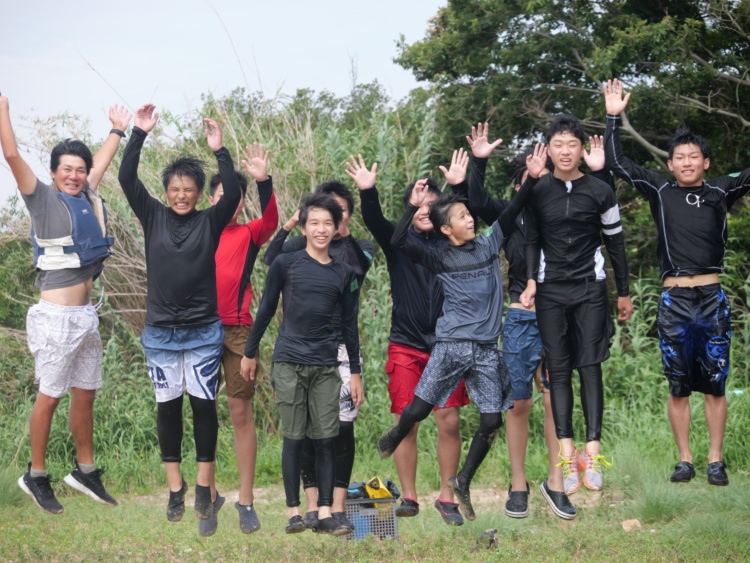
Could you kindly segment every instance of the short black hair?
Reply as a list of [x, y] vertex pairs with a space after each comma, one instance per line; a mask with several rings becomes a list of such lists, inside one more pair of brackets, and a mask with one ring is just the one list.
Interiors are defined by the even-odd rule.
[[169, 183], [174, 176], [185, 177], [190, 178], [194, 180], [199, 192], [203, 191], [206, 180], [206, 175], [203, 168], [204, 164], [202, 160], [191, 157], [180, 157], [167, 165], [162, 172], [162, 181], [165, 191], [167, 190]]
[[450, 211], [453, 206], [460, 203], [466, 204], [466, 200], [458, 194], [444, 194], [430, 204], [429, 218], [433, 225], [435, 231], [442, 234], [440, 228], [445, 225], [450, 225]]
[[[247, 189], [248, 181], [244, 173], [239, 170], [235, 170], [237, 181], [241, 190], [243, 199], [247, 193]], [[222, 184], [222, 180], [220, 174], [217, 173], [212, 176], [209, 183], [210, 189], [210, 194], [212, 198], [214, 196], [218, 186]]]
[[70, 155], [82, 158], [84, 160], [86, 168], [88, 174], [93, 166], [93, 157], [91, 152], [87, 145], [80, 140], [70, 139], [66, 139], [55, 146], [51, 152], [50, 159], [50, 170], [55, 173], [59, 165], [61, 156]]
[[299, 225], [305, 228], [309, 210], [316, 208], [329, 211], [333, 220], [335, 228], [338, 229], [339, 225], [343, 219], [343, 210], [337, 201], [329, 194], [315, 193], [309, 194], [302, 198], [300, 205]]
[[[426, 182], [428, 194], [434, 194], [438, 198], [443, 195], [436, 182], [431, 178], [427, 178], [427, 182]], [[403, 197], [403, 201], [404, 209], [408, 205], [415, 185], [415, 183], [411, 183], [407, 188], [404, 193]]]
[[570, 114], [566, 114], [556, 117], [549, 125], [546, 134], [546, 138], [548, 145], [554, 136], [557, 134], [569, 133], [580, 140], [581, 144], [585, 144], [585, 134], [580, 122], [576, 117]]
[[[530, 146], [523, 151], [523, 152], [516, 155], [513, 160], [514, 169], [512, 177], [514, 185], [521, 184], [523, 175], [527, 169], [526, 160], [528, 156], [534, 154], [534, 147]], [[545, 166], [549, 171], [554, 171], [554, 165], [548, 153]]]
[[677, 130], [674, 136], [671, 140], [668, 147], [669, 161], [673, 158], [674, 149], [678, 146], [692, 144], [698, 146], [702, 153], [704, 159], [709, 158], [710, 152], [710, 148], [709, 144], [702, 136], [694, 134], [688, 128], [682, 128]]
[[349, 215], [353, 215], [355, 204], [352, 192], [346, 185], [341, 182], [331, 180], [321, 184], [316, 188], [315, 193], [339, 196], [344, 199], [347, 203]]

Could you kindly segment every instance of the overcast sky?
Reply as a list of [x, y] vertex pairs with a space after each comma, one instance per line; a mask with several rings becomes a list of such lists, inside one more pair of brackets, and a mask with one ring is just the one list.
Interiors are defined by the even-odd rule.
[[[177, 2], [134, 0], [122, 2], [71, 0], [4, 0], [0, 17], [0, 92], [10, 98], [11, 115], [18, 136], [29, 141], [28, 119], [67, 113], [90, 118], [93, 138], [102, 139], [110, 128], [106, 112], [112, 103], [126, 104], [131, 110], [148, 101], [179, 114], [200, 106], [200, 94], [226, 95], [238, 86], [273, 97], [278, 92], [292, 94], [298, 88], [326, 89], [342, 97], [351, 90], [353, 64], [358, 84], [378, 80], [394, 100], [404, 98], [417, 84], [410, 73], [391, 61], [397, 55], [396, 42], [402, 33], [410, 43], [424, 37], [428, 21], [447, 0], [381, 0], [377, 2], [334, 0], [280, 0], [261, 2], [254, 0], [184, 0]], [[0, 158], [0, 203], [17, 190], [6, 163]], [[30, 164], [46, 178], [46, 160], [36, 153], [29, 155]]]

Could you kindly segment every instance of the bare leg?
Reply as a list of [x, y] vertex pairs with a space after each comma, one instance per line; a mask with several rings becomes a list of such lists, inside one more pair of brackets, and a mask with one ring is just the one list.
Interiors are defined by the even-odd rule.
[[346, 512], [346, 508], [345, 504], [347, 497], [348, 489], [341, 487], [334, 487], [334, 494], [333, 499], [332, 512]]
[[727, 400], [725, 396], [721, 397], [717, 397], [710, 395], [705, 395], [704, 408], [705, 414], [710, 440], [710, 447], [708, 457], [708, 463], [722, 461], [722, 449], [727, 417]]
[[514, 400], [514, 407], [507, 412], [506, 431], [511, 468], [511, 489], [518, 492], [522, 491], [526, 491], [526, 485], [525, 462], [528, 439], [528, 424], [531, 407], [531, 399], [525, 399], [521, 400]]
[[318, 510], [317, 502], [318, 500], [318, 491], [317, 487], [309, 487], [304, 489], [304, 491], [306, 498], [306, 504], [307, 512], [313, 512]]
[[448, 479], [457, 475], [461, 452], [461, 440], [459, 424], [459, 413], [460, 407], [449, 407], [434, 412], [438, 431], [437, 454], [441, 477], [441, 489], [440, 498], [445, 501], [453, 501], [453, 490], [447, 483]]
[[181, 490], [182, 486], [182, 477], [180, 467], [180, 462], [164, 462], [164, 465], [170, 492], [177, 492]]
[[543, 395], [543, 401], [545, 410], [544, 427], [544, 431], [548, 452], [549, 472], [548, 485], [551, 491], [563, 491], [563, 477], [562, 468], [557, 467], [557, 457], [559, 449], [558, 441], [556, 435], [554, 422], [552, 414], [550, 394], [546, 391]]
[[[416, 482], [417, 460], [417, 437], [419, 426], [418, 422], [404, 439], [395, 451], [393, 455], [401, 487], [402, 496], [417, 501]], [[395, 422], [397, 425], [400, 419], [400, 414], [395, 414]]]
[[31, 455], [32, 469], [42, 471], [46, 469], [45, 459], [47, 446], [50, 432], [52, 419], [55, 411], [61, 399], [49, 396], [39, 391], [31, 415], [29, 424], [30, 428]]
[[76, 448], [77, 459], [79, 463], [88, 464], [94, 464], [93, 449], [93, 408], [96, 392], [95, 390], [88, 390], [77, 388], [71, 388], [71, 396], [69, 420], [70, 431], [73, 436]]
[[257, 451], [257, 439], [251, 400], [229, 397], [228, 402], [234, 433], [234, 446], [240, 480], [239, 503], [246, 506], [253, 504], [254, 500], [253, 490]]
[[691, 416], [689, 397], [675, 397], [670, 395], [668, 401], [668, 415], [678, 449], [680, 461], [686, 461], [692, 464], [693, 458], [689, 443], [689, 439]]
[[600, 454], [600, 450], [601, 448], [599, 440], [594, 440], [586, 443], [584, 451], [589, 454]]

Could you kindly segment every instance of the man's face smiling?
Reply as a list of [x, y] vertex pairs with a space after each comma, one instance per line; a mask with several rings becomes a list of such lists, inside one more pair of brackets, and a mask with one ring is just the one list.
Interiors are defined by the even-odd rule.
[[705, 158], [699, 146], [694, 144], [685, 144], [676, 146], [673, 152], [672, 157], [667, 163], [669, 168], [673, 173], [677, 181], [679, 186], [688, 187], [693, 187], [702, 185], [704, 178], [704, 171], [708, 169], [710, 165], [710, 158]]
[[85, 187], [88, 175], [85, 162], [81, 157], [70, 155], [62, 155], [56, 170], [51, 172], [51, 177], [56, 190], [72, 196], [77, 196]]
[[173, 175], [169, 181], [166, 193], [169, 206], [173, 211], [179, 215], [186, 215], [192, 212], [195, 208], [202, 192], [198, 188], [197, 184], [193, 179], [186, 176]]
[[449, 239], [452, 244], [460, 245], [475, 239], [476, 235], [474, 228], [474, 221], [472, 216], [465, 204], [461, 203], [457, 203], [451, 206], [449, 213], [449, 225], [442, 225], [441, 230]]
[[435, 194], [428, 192], [414, 216], [412, 220], [412, 224], [417, 232], [424, 233], [429, 233], [434, 231], [434, 227], [429, 218], [429, 211], [431, 203], [435, 201], [437, 197]]
[[314, 250], [321, 251], [327, 250], [333, 238], [337, 231], [331, 214], [328, 210], [320, 208], [312, 208], [308, 210], [306, 223], [301, 228], [303, 235], [307, 238], [308, 245], [312, 245]]
[[550, 141], [549, 146], [549, 154], [554, 166], [554, 176], [563, 179], [572, 179], [569, 177], [578, 175], [578, 169], [583, 153], [583, 145], [579, 139], [569, 132], [562, 132], [554, 135]]

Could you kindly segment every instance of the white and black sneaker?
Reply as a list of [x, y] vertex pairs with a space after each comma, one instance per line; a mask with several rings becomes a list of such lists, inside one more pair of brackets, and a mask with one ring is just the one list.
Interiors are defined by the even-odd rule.
[[87, 495], [98, 502], [110, 506], [117, 506], [117, 502], [112, 496], [108, 494], [101, 481], [101, 476], [104, 472], [104, 468], [97, 468], [93, 471], [89, 473], [84, 473], [80, 468], [76, 459], [75, 467], [64, 479], [65, 483], [77, 490]]
[[64, 509], [57, 499], [51, 486], [52, 479], [49, 474], [39, 477], [31, 477], [30, 473], [31, 467], [31, 462], [28, 462], [27, 470], [17, 481], [20, 488], [33, 499], [36, 505], [42, 510], [51, 514], [58, 514], [62, 513]]

